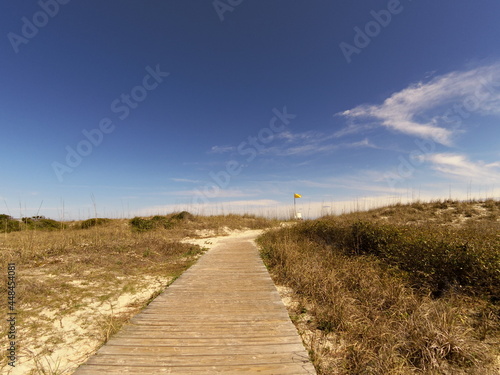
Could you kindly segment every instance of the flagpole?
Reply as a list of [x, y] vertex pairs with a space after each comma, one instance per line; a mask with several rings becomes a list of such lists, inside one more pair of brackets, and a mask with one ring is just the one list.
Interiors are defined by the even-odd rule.
[[296, 197], [294, 193], [294, 219], [298, 218], [297, 217], [296, 204]]

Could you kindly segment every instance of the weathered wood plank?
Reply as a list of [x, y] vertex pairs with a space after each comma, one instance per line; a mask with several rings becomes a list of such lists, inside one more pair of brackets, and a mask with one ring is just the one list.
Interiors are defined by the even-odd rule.
[[[177, 346], [180, 344], [183, 346], [232, 346], [241, 345], [243, 341], [242, 337], [222, 338], [184, 338], [180, 340], [176, 338], [171, 339], [167, 338], [152, 338], [148, 337], [136, 338], [124, 336], [120, 336], [117, 341], [119, 340], [119, 345], [124, 346]], [[245, 345], [258, 345], [281, 344], [291, 344], [300, 343], [295, 336], [271, 336], [267, 335], [262, 337], [245, 337], [244, 340]]]
[[131, 338], [177, 338], [227, 338], [240, 337], [245, 338], [266, 337], [270, 335], [275, 336], [292, 336], [296, 335], [296, 331], [288, 327], [278, 328], [280, 327], [271, 327], [251, 330], [247, 327], [212, 327], [195, 327], [190, 325], [184, 328], [179, 328], [172, 326], [173, 330], [159, 326], [156, 326], [149, 330], [139, 329], [125, 329], [116, 334], [113, 338], [120, 338], [124, 337]]
[[106, 345], [101, 348], [93, 359], [98, 360], [101, 354], [108, 354], [121, 355], [127, 358], [132, 363], [136, 355], [140, 355], [157, 356], [157, 358], [174, 356], [186, 356], [186, 360], [191, 364], [196, 362], [195, 356], [227, 355], [239, 356], [240, 355], [279, 354], [286, 358], [293, 358], [296, 352], [303, 351], [306, 356], [302, 343], [265, 345], [244, 345], [222, 346], [212, 346], [196, 347], [184, 346], [181, 340], [177, 346], [134, 346], [112, 345]]
[[[237, 356], [231, 355], [217, 355], [205, 356], [202, 358], [196, 358], [197, 366], [216, 363], [217, 364], [224, 364], [225, 366], [261, 364], [274, 364], [293, 363], [296, 359], [308, 362], [309, 358], [303, 356], [303, 353], [297, 352], [294, 359], [286, 358], [280, 354], [241, 354]], [[146, 355], [134, 355], [134, 366], [142, 366], [146, 367], [152, 365], [152, 359], [154, 359], [154, 366], [186, 366], [186, 358], [182, 356], [167, 356], [159, 358]], [[92, 365], [95, 362], [106, 361], [107, 365], [127, 365], [127, 359], [119, 355], [103, 354], [89, 360], [88, 364]]]
[[214, 363], [213, 365], [205, 366], [159, 366], [137, 367], [126, 365], [111, 366], [99, 365], [87, 365], [79, 370], [78, 375], [113, 374], [141, 375], [148, 374], [172, 374], [197, 375], [202, 374], [206, 375], [215, 374], [250, 374], [273, 375], [292, 375], [315, 374], [304, 364], [303, 368], [298, 368], [296, 363], [288, 364], [263, 364], [226, 366]]

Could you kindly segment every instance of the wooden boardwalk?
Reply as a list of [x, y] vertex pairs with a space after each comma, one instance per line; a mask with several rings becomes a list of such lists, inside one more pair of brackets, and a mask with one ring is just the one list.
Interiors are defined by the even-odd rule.
[[276, 374], [316, 374], [300, 338], [260, 257], [253, 241], [254, 233], [242, 238], [227, 238], [200, 258], [198, 262], [188, 270], [117, 334], [93, 356], [74, 373], [77, 375], [102, 374]]

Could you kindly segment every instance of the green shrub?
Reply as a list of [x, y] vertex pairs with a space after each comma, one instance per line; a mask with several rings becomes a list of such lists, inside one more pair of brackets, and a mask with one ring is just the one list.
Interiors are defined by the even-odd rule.
[[25, 224], [25, 229], [46, 230], [57, 230], [62, 229], [66, 227], [66, 225], [62, 223], [55, 220], [46, 218], [43, 216], [35, 216], [31, 217], [24, 217], [20, 220]]
[[138, 231], [145, 231], [153, 229], [153, 223], [151, 220], [145, 219], [139, 217], [135, 217], [129, 221], [132, 228]]
[[86, 229], [97, 226], [103, 225], [111, 221], [110, 219], [102, 218], [92, 218], [94, 219], [89, 219], [84, 221], [80, 224], [80, 228], [82, 229]]
[[472, 293], [485, 293], [494, 299], [500, 298], [499, 290], [500, 280], [500, 239], [497, 234], [499, 228], [488, 223], [459, 228], [435, 225], [418, 226], [414, 225], [398, 225], [356, 220], [347, 221], [334, 218], [326, 218], [300, 224], [295, 228], [301, 238], [306, 238], [322, 245], [329, 246], [347, 255], [375, 255], [389, 264], [407, 272], [415, 284], [426, 286], [436, 296], [453, 287]]
[[184, 220], [182, 215], [178, 214], [172, 217], [164, 216], [157, 215], [150, 218], [144, 218], [136, 217], [130, 220], [130, 223], [133, 229], [140, 231], [145, 231], [162, 228], [166, 229], [170, 229], [174, 227], [179, 221]]
[[57, 230], [65, 228], [66, 226], [64, 223], [54, 220], [46, 218], [43, 216], [23, 217], [20, 221], [14, 219], [8, 215], [2, 214], [0, 217], [0, 232], [7, 232], [18, 231], [22, 229], [39, 230]]
[[5, 214], [0, 214], [0, 232], [7, 232], [18, 231], [21, 229], [21, 225], [19, 221], [15, 220], [10, 216]]
[[38, 219], [33, 221], [33, 222], [30, 226], [29, 225], [30, 229], [46, 230], [57, 230], [62, 229], [66, 226], [62, 223], [52, 219], [42, 218], [43, 219]]
[[185, 220], [190, 221], [194, 220], [195, 217], [190, 213], [186, 211], [182, 211], [182, 212], [174, 214], [171, 217], [172, 220]]
[[169, 218], [165, 216], [160, 216], [159, 215], [152, 217], [150, 220], [152, 224], [152, 228], [163, 228], [168, 229], [173, 228], [174, 224]]

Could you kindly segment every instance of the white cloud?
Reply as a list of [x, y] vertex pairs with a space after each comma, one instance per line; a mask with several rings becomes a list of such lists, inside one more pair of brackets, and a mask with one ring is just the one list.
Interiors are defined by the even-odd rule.
[[[338, 132], [332, 133], [325, 133], [317, 131], [310, 131], [293, 133], [289, 131], [284, 131], [275, 135], [274, 143], [259, 151], [263, 154], [281, 156], [297, 156], [329, 153], [338, 149], [368, 147], [373, 148], [379, 148], [366, 138], [360, 141], [349, 143], [333, 143], [335, 138], [339, 138]], [[209, 153], [222, 153], [233, 152], [238, 149], [233, 146], [213, 146]]]
[[[335, 138], [339, 138], [347, 135], [360, 133], [360, 132], [374, 128], [377, 125], [371, 124], [357, 124], [351, 123], [346, 127], [334, 133], [333, 135]], [[334, 115], [338, 117], [339, 114]]]
[[500, 162], [496, 162], [488, 164], [482, 161], [473, 162], [465, 155], [453, 153], [437, 153], [437, 154], [420, 155], [420, 159], [431, 164], [431, 168], [445, 175], [466, 180], [472, 180], [486, 182], [498, 182], [500, 178]]
[[220, 154], [235, 151], [236, 149], [236, 147], [232, 146], [216, 146], [218, 145], [214, 146], [210, 149], [209, 153], [216, 154]]
[[323, 134], [319, 132], [315, 131], [310, 131], [299, 133], [293, 133], [289, 131], [284, 131], [276, 135], [278, 139], [283, 139], [287, 141], [288, 142], [297, 142], [301, 140], [311, 140], [323, 136]]
[[334, 191], [340, 189], [344, 189], [355, 192], [376, 193], [403, 194], [407, 193], [407, 189], [400, 188], [399, 190], [388, 186], [381, 173], [369, 170], [371, 171], [361, 171], [356, 175], [352, 175], [322, 179], [318, 181], [302, 180], [294, 181], [293, 184], [299, 186], [328, 189]]
[[[449, 146], [453, 144], [453, 138], [458, 130], [450, 127], [451, 114], [456, 118], [467, 118], [472, 111], [485, 115], [500, 115], [500, 62], [465, 71], [458, 71], [436, 77], [426, 83], [417, 83], [391, 95], [381, 105], [372, 105], [364, 104], [337, 114], [352, 120], [369, 121], [377, 120], [382, 126], [401, 133], [425, 139], [431, 139], [441, 144]], [[363, 129], [363, 125], [352, 124], [335, 134], [339, 136], [350, 134]], [[438, 115], [434, 114], [437, 110], [441, 110]], [[421, 120], [426, 116], [430, 117], [426, 120]]]
[[275, 200], [265, 199], [261, 199], [259, 200], [250, 200], [228, 201], [223, 203], [223, 204], [230, 207], [232, 206], [235, 207], [255, 207], [270, 206], [279, 204], [281, 202], [279, 202]]
[[378, 148], [373, 143], [368, 140], [368, 138], [366, 138], [362, 140], [357, 142], [353, 142], [349, 144], [345, 144], [344, 146], [348, 148], [356, 148], [363, 147]]
[[329, 153], [339, 149], [367, 147], [372, 148], [379, 148], [366, 138], [360, 141], [348, 143], [333, 143], [333, 139], [337, 138], [336, 133], [329, 134], [313, 131], [306, 131], [308, 132], [296, 133], [286, 132], [280, 133], [279, 138], [285, 140], [285, 142], [276, 146], [263, 150], [263, 153], [281, 156], [304, 156]]

